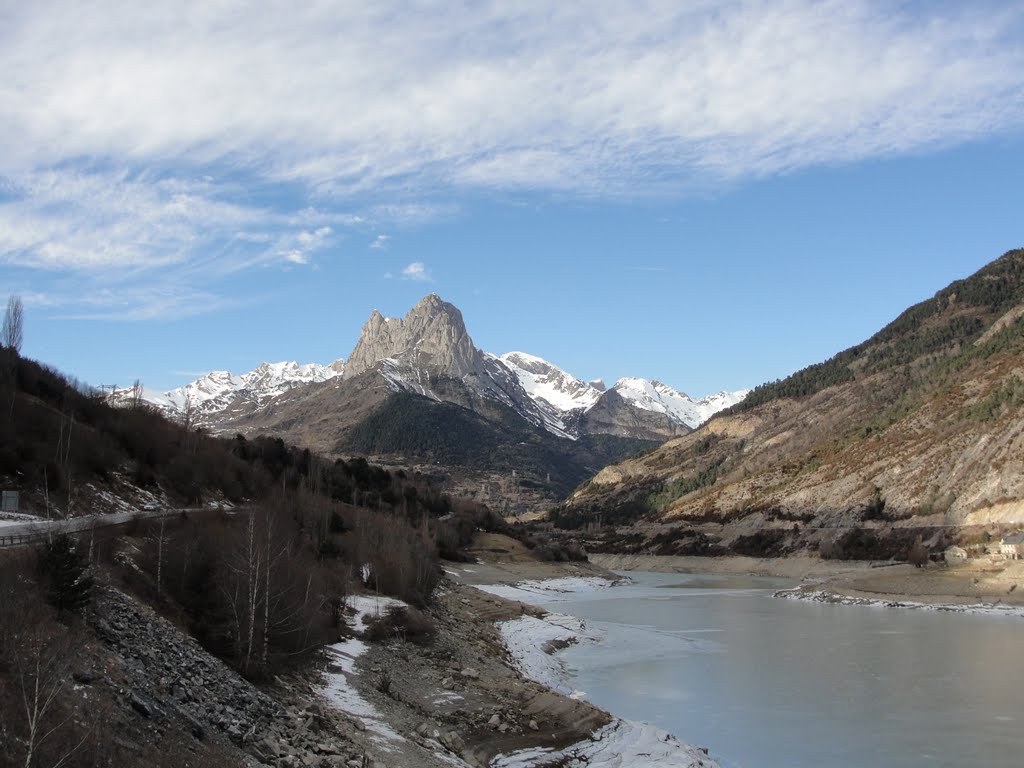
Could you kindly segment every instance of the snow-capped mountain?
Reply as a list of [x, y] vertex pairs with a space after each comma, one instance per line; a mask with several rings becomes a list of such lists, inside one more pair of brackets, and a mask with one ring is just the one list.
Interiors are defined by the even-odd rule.
[[529, 396], [536, 401], [542, 401], [560, 413], [564, 413], [580, 408], [587, 409], [595, 404], [603, 391], [594, 385], [581, 380], [543, 359], [523, 352], [508, 352], [498, 358], [510, 369]]
[[563, 418], [563, 422], [576, 423], [589, 412], [599, 406], [606, 411], [613, 411], [621, 403], [638, 410], [664, 415], [671, 422], [693, 430], [719, 411], [741, 401], [750, 391], [721, 392], [696, 400], [658, 381], [632, 377], [621, 378], [611, 389], [606, 389], [600, 380], [588, 383], [577, 378], [544, 359], [521, 352], [510, 352], [499, 357], [516, 376], [527, 393], [535, 400], [557, 411]]
[[511, 408], [528, 421], [561, 437], [569, 436], [556, 410], [530, 396], [523, 388], [518, 377], [498, 358], [477, 348], [470, 337], [459, 309], [431, 293], [418, 303], [402, 318], [386, 318], [375, 309], [363, 327], [360, 337], [347, 362], [344, 377], [347, 382], [372, 370], [381, 375], [392, 390], [410, 392], [438, 400], [464, 404], [476, 397], [496, 401]]
[[[301, 364], [294, 362], [263, 363], [254, 370], [238, 375], [225, 371], [213, 371], [183, 386], [166, 392], [143, 389], [141, 398], [171, 417], [181, 417], [189, 409], [192, 422], [197, 425], [214, 423], [228, 409], [258, 410], [275, 398], [301, 385], [320, 383], [344, 374], [344, 361], [340, 359], [328, 365], [315, 363]], [[110, 397], [115, 403], [124, 404], [133, 397], [133, 389], [117, 389]]]
[[613, 388], [624, 400], [636, 408], [665, 414], [693, 429], [701, 425], [716, 413], [743, 400], [751, 390], [747, 389], [731, 392], [719, 392], [697, 400], [658, 381], [632, 377], [628, 377], [618, 380]]
[[[383, 385], [388, 391], [410, 393], [484, 412], [489, 401], [510, 408], [529, 423], [559, 437], [574, 439], [591, 434], [607, 434], [644, 440], [664, 440], [694, 429], [715, 413], [742, 400], [748, 390], [720, 393], [696, 400], [660, 382], [632, 377], [623, 378], [607, 389], [602, 381], [585, 382], [540, 357], [517, 351], [496, 356], [475, 347], [458, 308], [432, 293], [416, 304], [403, 318], [387, 318], [374, 309], [347, 361], [338, 360], [331, 364], [264, 363], [254, 370], [240, 375], [217, 370], [177, 389], [162, 393], [146, 390], [141, 397], [170, 415], [180, 417], [188, 410], [193, 424], [233, 428], [287, 396], [294, 401], [296, 386], [321, 384], [331, 380], [348, 391]], [[132, 390], [120, 390], [112, 397], [120, 403], [131, 399]]]

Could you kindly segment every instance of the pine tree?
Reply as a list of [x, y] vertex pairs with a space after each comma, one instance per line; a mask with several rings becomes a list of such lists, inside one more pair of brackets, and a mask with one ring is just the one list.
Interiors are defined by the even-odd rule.
[[62, 534], [49, 541], [39, 549], [37, 557], [40, 579], [48, 599], [61, 616], [66, 612], [76, 612], [88, 604], [95, 579], [88, 573], [88, 554], [77, 547], [76, 542], [66, 534]]

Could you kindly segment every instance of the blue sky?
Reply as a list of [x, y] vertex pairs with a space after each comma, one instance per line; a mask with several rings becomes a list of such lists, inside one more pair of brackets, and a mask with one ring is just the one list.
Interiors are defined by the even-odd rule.
[[429, 291], [460, 306], [477, 345], [496, 354], [516, 349], [543, 356], [582, 378], [655, 377], [695, 395], [756, 385], [825, 358], [867, 337], [907, 307], [1024, 242], [1024, 4], [1002, 2], [742, 2], [518, 3], [487, 2], [328, 4], [307, 12], [287, 3], [177, 2], [160, 6], [39, 1], [0, 6], [0, 294], [19, 293], [27, 309], [23, 352], [88, 381], [169, 389], [212, 369], [246, 372], [264, 360], [328, 361], [348, 355], [371, 308], [399, 316]]

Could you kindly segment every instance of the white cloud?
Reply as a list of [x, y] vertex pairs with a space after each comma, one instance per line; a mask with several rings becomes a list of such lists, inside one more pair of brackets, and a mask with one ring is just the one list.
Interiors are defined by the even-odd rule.
[[1024, 74], [1020, 6], [995, 3], [902, 6], [870, 0], [708, 3], [647, 2], [591, 4], [525, 2], [511, 11], [503, 4], [455, 3], [302, 8], [262, 2], [239, 15], [234, 5], [184, 1], [167, 7], [109, 2], [84, 6], [74, 2], [23, 3], [6, 13], [0, 48], [5, 118], [0, 129], [0, 157], [5, 166], [48, 165], [73, 157], [117, 158], [127, 162], [229, 162], [259, 174], [326, 185], [331, 191], [375, 188], [387, 180], [583, 188], [610, 181], [635, 183], [668, 174], [742, 176], [942, 144], [1020, 124]]
[[[115, 286], [119, 296], [136, 298], [139, 306], [111, 310], [131, 319], [157, 317], [156, 308], [193, 314], [225, 307], [223, 300], [206, 301], [217, 293], [211, 285], [244, 269], [278, 263], [309, 264], [313, 255], [333, 245], [336, 224], [359, 225], [345, 213], [320, 213], [312, 209], [288, 214], [231, 200], [233, 190], [206, 181], [93, 169], [65, 168], [8, 176], [9, 199], [0, 201], [0, 266], [33, 269], [64, 285], [37, 292], [46, 295], [46, 306], [83, 309], [76, 317], [95, 316], [92, 297], [103, 296]], [[172, 287], [180, 298], [153, 295], [150, 285]], [[186, 298], [205, 297], [201, 302]]]
[[385, 249], [387, 246], [389, 240], [391, 239], [389, 235], [384, 234], [380, 234], [370, 243], [370, 248], [375, 249]]
[[412, 262], [402, 269], [401, 273], [402, 279], [425, 282], [431, 282], [433, 278], [424, 263], [420, 262]]
[[514, 5], [472, 2], [291, 5], [265, 2], [245, 6], [190, 0], [160, 4], [39, 0], [6, 7], [0, 34], [0, 265], [88, 274], [100, 288], [113, 283], [141, 288], [157, 279], [180, 287], [183, 296], [216, 294], [209, 281], [255, 266], [311, 263], [349, 228], [408, 226], [459, 213], [458, 193], [480, 189], [529, 189], [586, 195], [627, 196], [720, 185], [812, 166], [932, 149], [1020, 129], [1024, 118], [1024, 5], [997, 2], [896, 4], [883, 0], [708, 0], [686, 3], [670, 0], [584, 4], [530, 0]]

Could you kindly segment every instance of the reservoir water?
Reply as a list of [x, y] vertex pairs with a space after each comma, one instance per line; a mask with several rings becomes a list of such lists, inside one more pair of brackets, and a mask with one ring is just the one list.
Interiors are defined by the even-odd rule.
[[793, 584], [781, 580], [675, 574], [629, 573], [633, 583], [588, 593], [561, 595], [557, 602], [541, 603], [547, 610], [580, 616], [602, 641], [576, 645], [561, 652], [571, 681], [590, 701], [620, 716], [655, 723], [694, 745], [705, 746], [725, 768], [789, 768], [833, 766], [983, 766], [1020, 768], [1024, 760], [1024, 618], [815, 603], [772, 598], [772, 590]]

